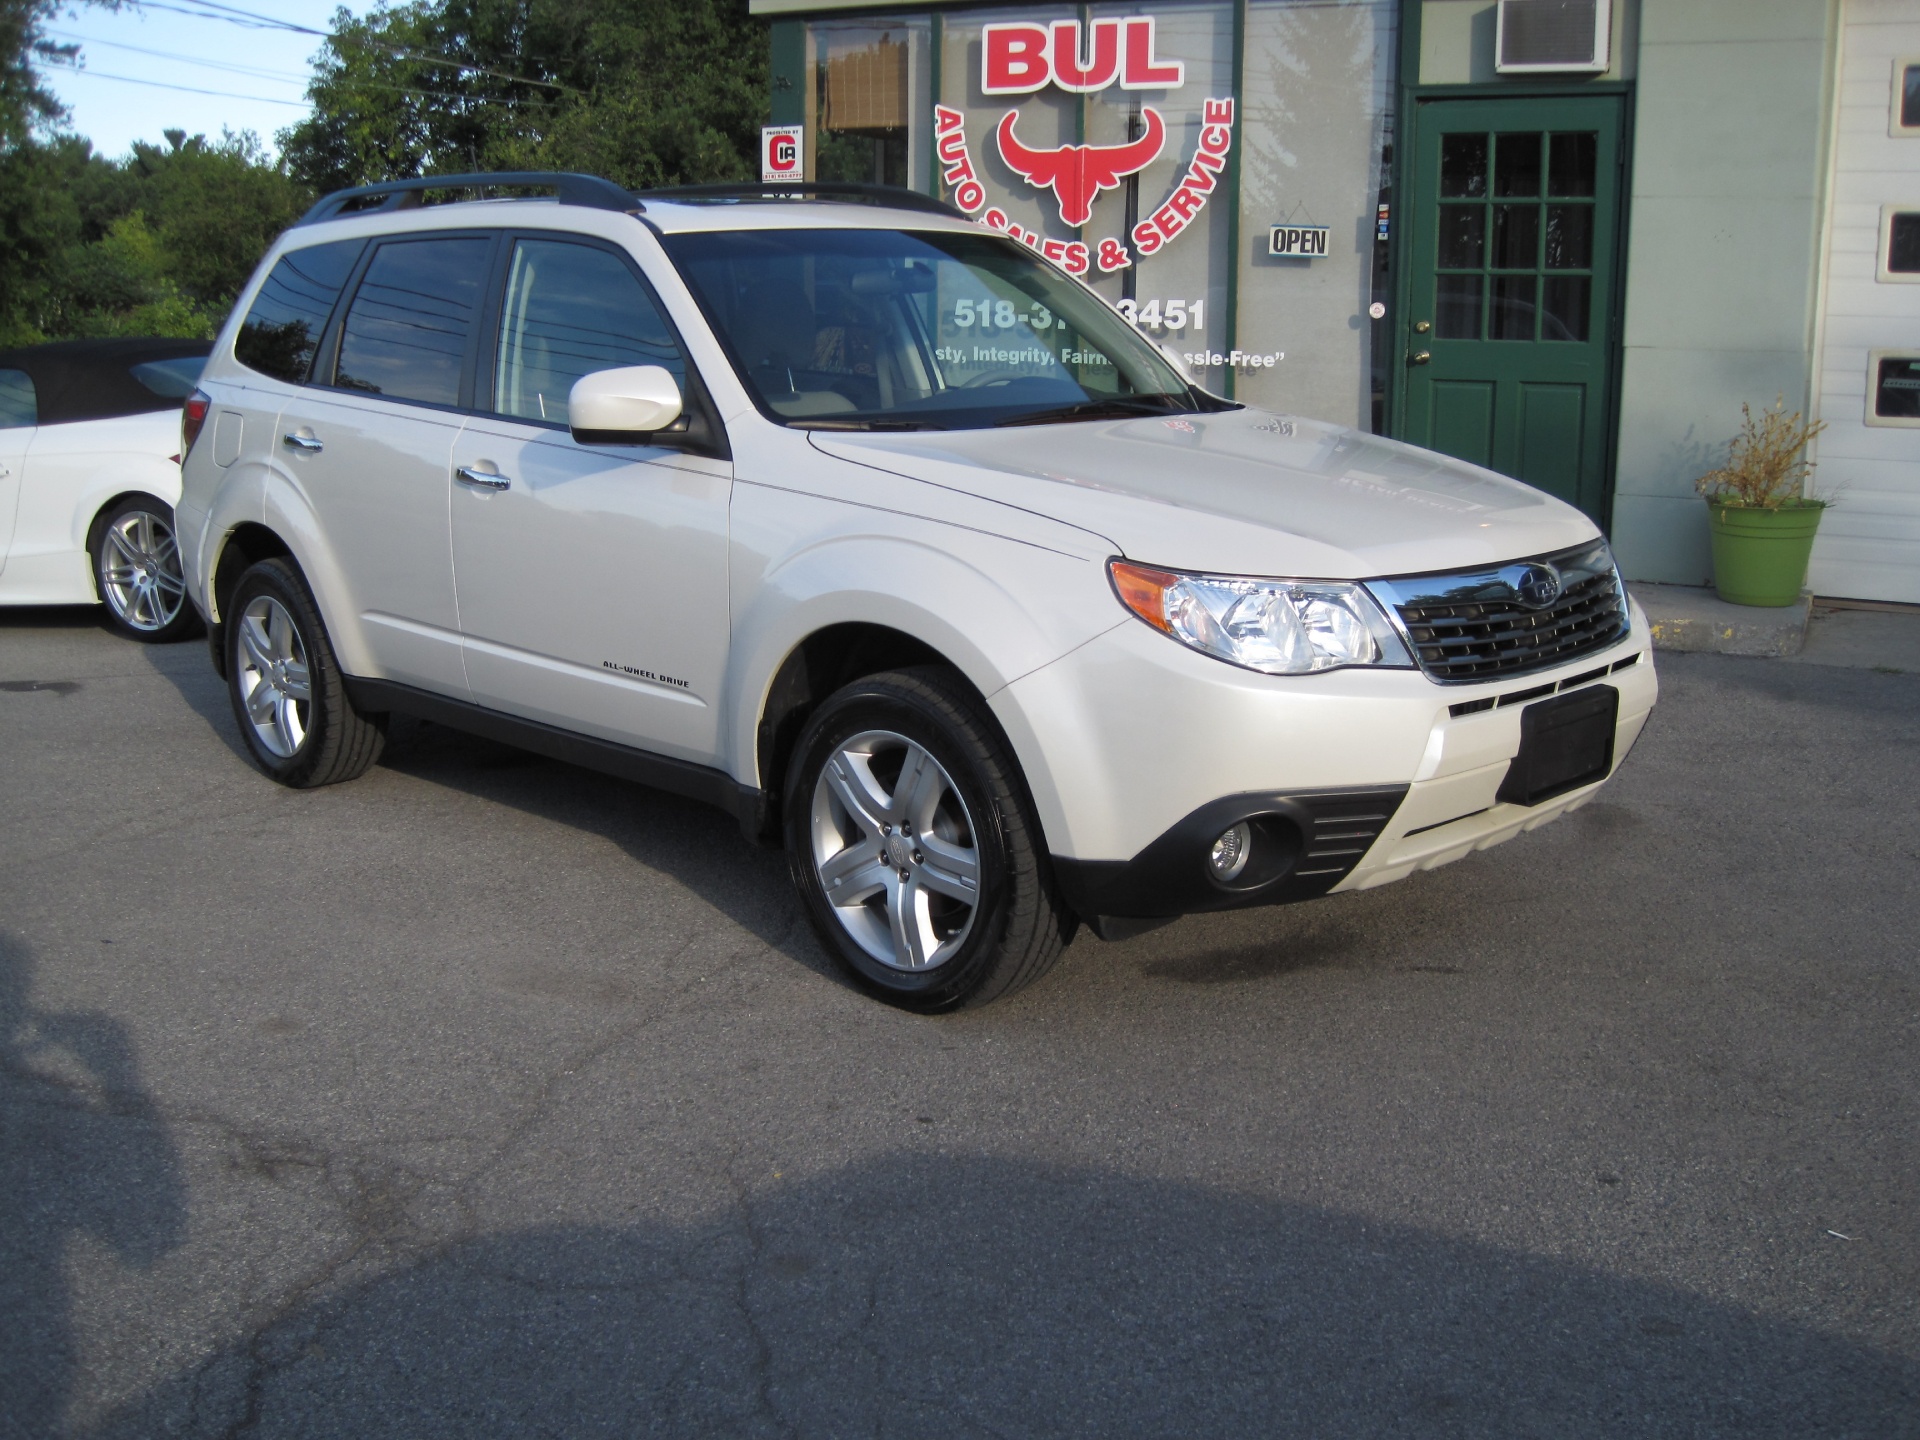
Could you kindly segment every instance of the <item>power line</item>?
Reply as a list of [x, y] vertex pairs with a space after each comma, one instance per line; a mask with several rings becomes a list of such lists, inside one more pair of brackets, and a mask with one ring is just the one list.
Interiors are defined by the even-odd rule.
[[306, 102], [195, 87], [75, 68], [69, 68], [64, 72], [72, 75], [95, 78], [202, 95], [239, 99], [259, 103], [269, 103], [305, 109], [309, 107]]
[[[269, 103], [300, 108], [310, 108], [310, 102], [290, 100], [194, 87], [73, 67], [55, 67], [67, 75], [97, 78], [189, 93]], [[356, 83], [364, 88], [408, 96], [463, 102], [477, 100], [489, 106], [516, 106], [526, 102], [509, 98], [478, 97], [451, 92], [440, 92], [385, 84], [380, 82], [362, 81]]]
[[539, 87], [567, 91], [577, 88], [558, 82], [521, 75], [491, 67], [438, 57], [379, 41], [320, 30], [208, 0], [187, 0], [187, 4], [203, 8], [188, 8], [162, 0], [132, 0], [136, 8], [149, 8], [205, 20], [217, 20], [253, 29], [276, 29], [338, 42], [344, 41], [387, 50], [395, 57], [425, 64], [438, 65]]
[[90, 37], [73, 31], [50, 29], [46, 33], [92, 46], [99, 46], [188, 63], [194, 66], [269, 79], [308, 83], [311, 78], [310, 74], [270, 70], [203, 59], [195, 56]]

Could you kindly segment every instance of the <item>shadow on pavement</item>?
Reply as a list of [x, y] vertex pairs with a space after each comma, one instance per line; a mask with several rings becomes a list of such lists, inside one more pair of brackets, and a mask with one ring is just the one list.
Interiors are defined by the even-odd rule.
[[29, 1001], [32, 960], [21, 943], [0, 931], [0, 1435], [30, 1437], [62, 1433], [61, 1418], [82, 1359], [73, 1334], [69, 1277], [71, 1241], [85, 1236], [128, 1266], [145, 1268], [185, 1240], [186, 1192], [172, 1139], [140, 1085], [137, 1061], [123, 1027], [103, 1014], [35, 1010]]
[[[103, 1436], [254, 1434], [281, 1436], [881, 1435], [1716, 1436], [1913, 1435], [1920, 1426], [1920, 1376], [1911, 1362], [1670, 1289], [1390, 1225], [1173, 1182], [924, 1152], [893, 1154], [798, 1183], [770, 1181], [713, 1221], [535, 1229], [482, 1236], [292, 1314], [159, 1387], [91, 1432]], [[651, 1201], [639, 1156], [634, 1194]]]
[[436, 725], [395, 717], [383, 768], [605, 838], [643, 866], [671, 877], [767, 945], [812, 970], [846, 984], [841, 972], [816, 944], [788, 880], [785, 854], [747, 842], [735, 820], [718, 810], [681, 797]]

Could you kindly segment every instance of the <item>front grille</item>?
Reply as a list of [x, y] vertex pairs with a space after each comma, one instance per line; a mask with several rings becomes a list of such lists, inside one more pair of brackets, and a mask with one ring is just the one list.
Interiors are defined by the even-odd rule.
[[[1603, 543], [1482, 571], [1374, 582], [1372, 588], [1396, 610], [1424, 671], [1435, 680], [1453, 683], [1503, 677], [1551, 667], [1601, 649], [1622, 639], [1629, 627], [1628, 613], [1609, 550]], [[1562, 582], [1559, 596], [1538, 608], [1521, 602], [1520, 590], [1543, 569], [1553, 571]]]

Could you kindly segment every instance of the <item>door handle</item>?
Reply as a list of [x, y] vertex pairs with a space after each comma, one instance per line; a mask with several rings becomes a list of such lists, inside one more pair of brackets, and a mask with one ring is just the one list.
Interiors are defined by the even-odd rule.
[[313, 436], [290, 432], [283, 435], [283, 444], [286, 448], [308, 454], [318, 454], [324, 449], [323, 442]]
[[1409, 355], [1408, 360], [1409, 365], [1424, 365], [1429, 363], [1431, 359], [1431, 352], [1422, 350]]
[[1425, 334], [1432, 330], [1431, 322], [1426, 320], [1422, 320], [1415, 323], [1413, 328], [1416, 333]]
[[455, 469], [455, 477], [463, 483], [494, 491], [504, 491], [511, 487], [508, 477], [493, 473], [482, 471], [466, 466], [462, 466]]

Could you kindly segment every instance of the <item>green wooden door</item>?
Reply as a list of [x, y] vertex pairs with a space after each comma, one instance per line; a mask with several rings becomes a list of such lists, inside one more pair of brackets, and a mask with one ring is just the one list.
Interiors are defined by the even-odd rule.
[[1397, 328], [1405, 373], [1402, 436], [1411, 441], [1526, 481], [1578, 506], [1604, 525], [1615, 333], [1622, 101], [1616, 97], [1431, 101], [1418, 106], [1411, 216], [1409, 307]]

